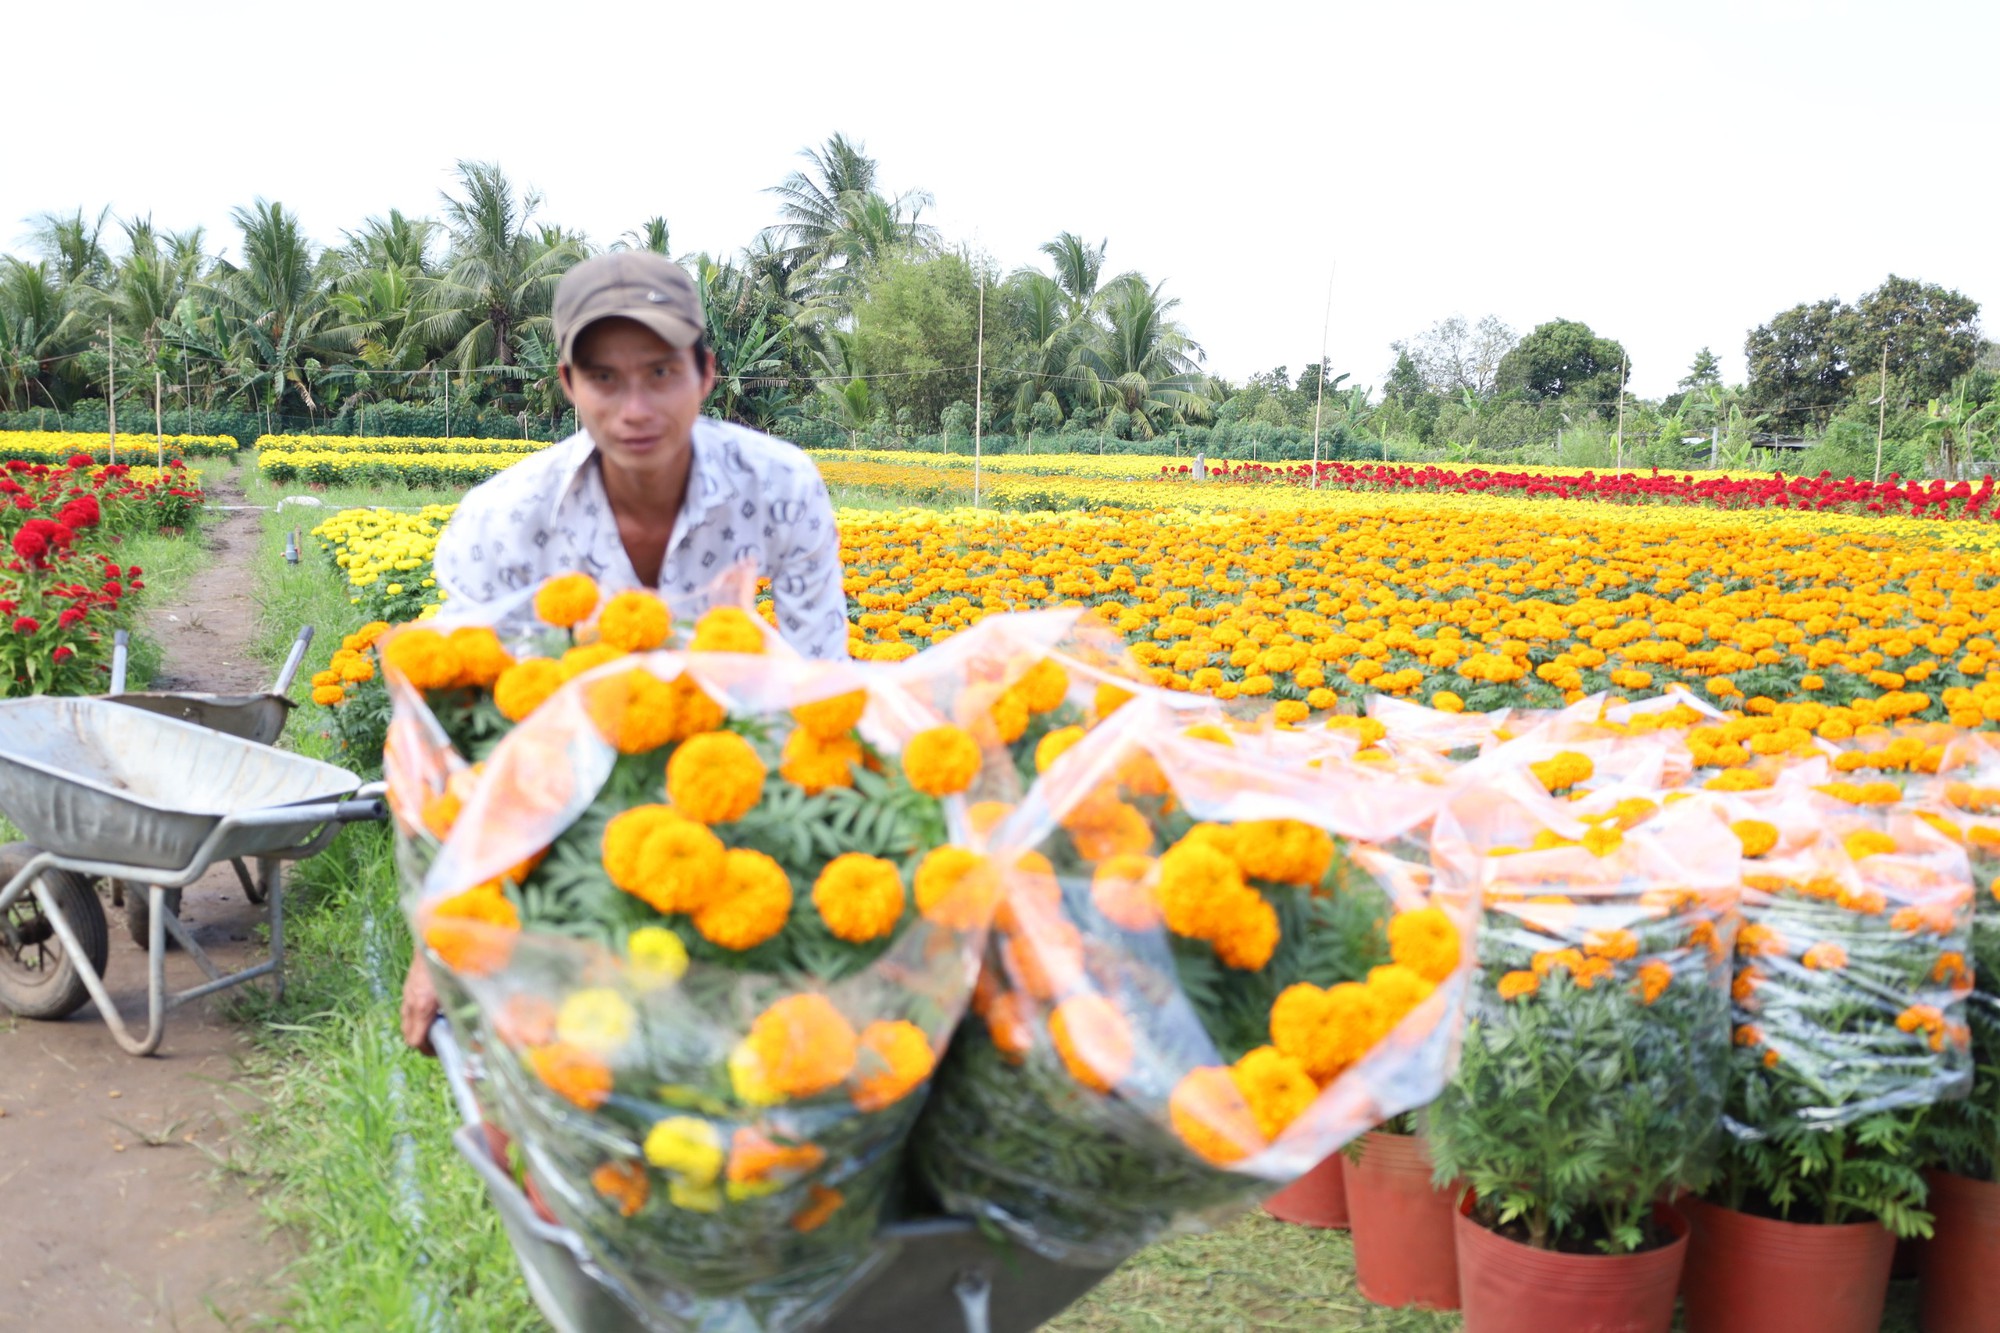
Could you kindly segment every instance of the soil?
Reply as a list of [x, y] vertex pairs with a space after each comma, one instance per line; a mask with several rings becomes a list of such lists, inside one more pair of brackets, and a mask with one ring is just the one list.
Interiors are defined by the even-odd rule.
[[[241, 1177], [228, 1171], [233, 1136], [252, 1097], [234, 1085], [246, 1045], [223, 1015], [227, 992], [172, 1012], [160, 1054], [141, 1060], [120, 1051], [91, 1004], [62, 1022], [34, 1023], [0, 1014], [0, 1329], [236, 1329], [275, 1313], [282, 1296], [273, 1277], [292, 1256], [286, 1238], [264, 1222]], [[265, 687], [267, 673], [252, 655], [256, 612], [251, 571], [259, 529], [257, 513], [238, 510], [206, 530], [212, 562], [177, 601], [148, 609], [145, 628], [165, 654], [155, 687], [238, 693]], [[248, 904], [227, 863], [187, 889], [181, 914], [201, 948], [231, 971], [258, 961], [262, 910]], [[105, 894], [112, 944], [105, 981], [130, 1025], [144, 1026], [146, 959]], [[170, 992], [204, 980], [193, 961], [177, 950], [167, 954]], [[241, 503], [242, 490], [233, 476], [211, 489], [219, 503]]]

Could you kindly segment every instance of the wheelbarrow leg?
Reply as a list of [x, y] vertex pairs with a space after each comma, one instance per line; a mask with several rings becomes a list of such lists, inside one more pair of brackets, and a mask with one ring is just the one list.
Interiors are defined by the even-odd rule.
[[150, 932], [147, 1033], [144, 1038], [135, 1041], [105, 987], [102, 978], [91, 963], [54, 896], [41, 886], [39, 872], [30, 886], [48, 922], [57, 935], [118, 1045], [133, 1056], [149, 1056], [156, 1052], [163, 1036], [165, 1012], [164, 993], [164, 924], [162, 918], [161, 889], [149, 886], [153, 911]]
[[273, 1001], [282, 1001], [285, 987], [284, 960], [284, 863], [277, 860], [259, 860], [259, 875], [269, 903], [270, 950]]
[[265, 884], [261, 884], [251, 875], [242, 858], [232, 858], [230, 863], [235, 873], [248, 901], [253, 905], [262, 905], [265, 900], [269, 873], [267, 861], [259, 864]]
[[971, 1269], [960, 1274], [953, 1287], [953, 1293], [958, 1299], [966, 1333], [991, 1333], [990, 1312], [991, 1280], [983, 1270]]

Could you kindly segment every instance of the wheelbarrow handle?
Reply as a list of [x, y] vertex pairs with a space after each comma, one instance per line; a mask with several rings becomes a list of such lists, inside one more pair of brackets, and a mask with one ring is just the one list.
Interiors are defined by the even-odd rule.
[[360, 822], [379, 822], [387, 819], [387, 808], [385, 800], [378, 796], [360, 796], [341, 801], [335, 807], [331, 816], [334, 821], [339, 823]]
[[287, 693], [309, 647], [314, 636], [314, 627], [306, 624], [300, 630], [282, 666], [276, 682], [271, 692], [280, 695]]
[[126, 684], [129, 652], [129, 631], [122, 629], [115, 631], [109, 690], [109, 694], [114, 696], [124, 693]]

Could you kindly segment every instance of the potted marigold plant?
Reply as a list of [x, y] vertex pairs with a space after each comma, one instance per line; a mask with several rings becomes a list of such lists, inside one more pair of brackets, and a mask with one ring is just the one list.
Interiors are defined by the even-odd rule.
[[1114, 1261], [1181, 1221], [1249, 1201], [1317, 1165], [1354, 1134], [1433, 1095], [1448, 1069], [1466, 960], [1467, 900], [1435, 882], [1422, 838], [1439, 800], [1437, 788], [1326, 762], [1318, 769], [1177, 731], [1172, 713], [1145, 697], [1128, 704], [1048, 764], [990, 845], [1006, 881], [986, 977], [914, 1139], [919, 1172], [950, 1210], [992, 1220], [1038, 1251], [1059, 1259]]
[[1694, 1227], [1686, 1289], [1688, 1323], [1693, 1333], [1728, 1333], [1789, 1323], [1836, 1333], [1875, 1329], [1881, 1317], [1896, 1237], [1929, 1234], [1918, 1136], [1927, 1106], [1964, 1091], [1970, 1070], [1962, 985], [1971, 900], [1964, 853], [1949, 837], [1899, 803], [1895, 785], [1842, 783], [1733, 799], [1734, 825], [1744, 851], [1744, 923], [1736, 940], [1732, 1060], [1722, 1172], [1713, 1186], [1682, 1203]]
[[[714, 610], [696, 627], [694, 652], [624, 652], [608, 642], [567, 681], [563, 658], [521, 657], [495, 673], [489, 705], [513, 724], [476, 769], [432, 764], [433, 754], [394, 731], [387, 761], [400, 830], [422, 851], [406, 859], [411, 919], [483, 1053], [495, 1118], [515, 1138], [549, 1211], [576, 1233], [613, 1284], [668, 1323], [757, 1326], [810, 1319], [866, 1269], [882, 1209], [897, 1183], [898, 1152], [945, 1041], [969, 994], [998, 882], [980, 856], [949, 841], [982, 756], [973, 741], [852, 666], [761, 654], [761, 631]], [[418, 684], [443, 685], [452, 635], [402, 632], [383, 648], [401, 724], [436, 737]]]
[[1456, 1225], [1460, 1298], [1471, 1333], [1551, 1328], [1669, 1329], [1687, 1228], [1663, 1201], [1676, 1189], [1705, 1183], [1713, 1156], [1728, 1054], [1727, 946], [1733, 928], [1737, 857], [1725, 828], [1711, 811], [1631, 796], [1596, 809], [1552, 801], [1536, 776], [1518, 771], [1461, 793], [1440, 836], [1440, 864], [1470, 859], [1485, 898], [1478, 965], [1460, 1068], [1429, 1113], [1438, 1181], [1462, 1179], [1468, 1187]]

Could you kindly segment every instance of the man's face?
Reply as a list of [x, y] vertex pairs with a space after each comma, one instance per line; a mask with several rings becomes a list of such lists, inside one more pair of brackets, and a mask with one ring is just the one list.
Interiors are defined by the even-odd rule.
[[648, 329], [629, 319], [609, 318], [590, 325], [576, 341], [573, 363], [561, 367], [561, 380], [581, 422], [608, 462], [620, 469], [642, 474], [661, 471], [684, 455], [690, 444], [692, 428], [715, 378], [712, 362], [705, 369], [692, 348], [674, 348]]

